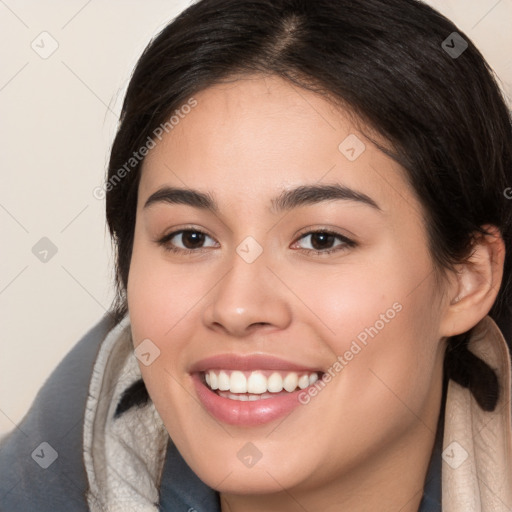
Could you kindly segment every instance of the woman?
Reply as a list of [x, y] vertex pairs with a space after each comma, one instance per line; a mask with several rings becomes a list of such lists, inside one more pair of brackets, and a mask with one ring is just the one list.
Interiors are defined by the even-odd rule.
[[117, 510], [262, 511], [337, 510], [424, 511], [510, 510], [512, 506], [512, 431], [510, 423], [509, 300], [511, 221], [506, 191], [511, 182], [512, 138], [509, 114], [487, 64], [467, 36], [431, 8], [414, 0], [202, 0], [187, 9], [152, 41], [140, 59], [128, 87], [105, 186], [108, 224], [116, 247], [118, 296], [111, 312], [69, 354], [43, 388], [20, 427], [1, 443], [4, 510]]

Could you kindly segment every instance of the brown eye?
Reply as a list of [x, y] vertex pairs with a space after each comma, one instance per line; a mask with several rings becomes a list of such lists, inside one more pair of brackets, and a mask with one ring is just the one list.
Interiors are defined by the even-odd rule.
[[[179, 230], [171, 233], [165, 236], [160, 240], [158, 242], [159, 245], [163, 246], [165, 250], [172, 252], [186, 254], [184, 253], [198, 252], [205, 247], [211, 247], [215, 245], [215, 241], [205, 233], [197, 230]], [[214, 243], [206, 246], [204, 246], [206, 239], [211, 239]]]
[[181, 234], [181, 239], [183, 244], [185, 248], [190, 249], [195, 249], [201, 246], [204, 242], [205, 238], [205, 234], [200, 232], [194, 231], [183, 231], [179, 234]]
[[313, 233], [311, 236], [311, 244], [314, 250], [319, 250], [331, 248], [335, 240], [335, 236], [325, 233]]
[[[297, 243], [302, 240], [310, 239], [309, 247], [302, 247], [301, 250], [308, 252], [312, 251], [321, 254], [327, 254], [347, 249], [351, 247], [355, 247], [357, 244], [353, 241], [338, 233], [321, 230], [323, 231], [308, 232], [300, 237]], [[335, 243], [338, 239], [339, 243]]]

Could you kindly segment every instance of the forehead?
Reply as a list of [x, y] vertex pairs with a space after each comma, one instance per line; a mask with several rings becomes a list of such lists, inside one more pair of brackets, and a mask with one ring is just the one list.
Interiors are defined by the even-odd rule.
[[369, 128], [364, 126], [350, 113], [335, 106], [321, 95], [301, 89], [278, 77], [250, 77], [212, 86], [194, 95], [195, 106], [174, 120], [178, 120], [147, 155], [143, 164], [139, 193], [145, 199], [161, 185], [189, 187], [213, 193], [220, 201], [233, 201], [232, 193], [235, 185], [238, 199], [249, 201], [276, 196], [279, 191], [302, 184], [325, 183], [337, 183], [361, 190], [380, 199], [383, 208], [405, 198], [409, 205], [414, 199], [405, 179], [403, 169], [366, 138], [367, 133], [384, 145], [385, 141]]

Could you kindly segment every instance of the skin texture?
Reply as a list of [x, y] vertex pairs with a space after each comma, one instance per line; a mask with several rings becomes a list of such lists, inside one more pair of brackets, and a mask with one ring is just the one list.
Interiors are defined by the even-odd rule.
[[[404, 178], [404, 171], [365, 137], [356, 119], [316, 94], [298, 88], [278, 78], [254, 76], [210, 87], [194, 96], [198, 104], [150, 152], [144, 162], [139, 189], [134, 245], [127, 290], [134, 346], [149, 338], [160, 350], [160, 355], [150, 366], [139, 365], [149, 393], [167, 429], [186, 461], [203, 481], [221, 492], [222, 511], [301, 511], [306, 510], [417, 511], [436, 431], [441, 397], [442, 366], [446, 337], [468, 330], [487, 314], [496, 296], [501, 278], [504, 250], [499, 233], [476, 246], [471, 265], [461, 265], [457, 274], [449, 274], [442, 287], [437, 286], [420, 204]], [[253, 428], [224, 424], [210, 415], [199, 402], [188, 369], [200, 359], [222, 353], [273, 355], [300, 365], [327, 370], [365, 328], [371, 327], [397, 302], [401, 308], [307, 405], [298, 406], [286, 417]], [[270, 200], [284, 190], [305, 184], [344, 184], [374, 199], [381, 211], [358, 201], [334, 200], [300, 206], [288, 212], [272, 213]], [[182, 204], [155, 203], [144, 209], [147, 198], [163, 185], [192, 188], [213, 195], [220, 208], [216, 213]], [[157, 243], [164, 235], [187, 228], [206, 233], [203, 245], [190, 246], [190, 240], [178, 234], [171, 240], [177, 248], [193, 247], [194, 254], [174, 254]], [[336, 239], [323, 249], [342, 249], [330, 254], [315, 254], [311, 231], [334, 230], [357, 243], [353, 248]], [[351, 133], [365, 143], [366, 150], [353, 162], [337, 147]], [[264, 250], [254, 262], [248, 264], [235, 250], [250, 235]], [[261, 459], [250, 469], [236, 455], [250, 441], [261, 452]]]

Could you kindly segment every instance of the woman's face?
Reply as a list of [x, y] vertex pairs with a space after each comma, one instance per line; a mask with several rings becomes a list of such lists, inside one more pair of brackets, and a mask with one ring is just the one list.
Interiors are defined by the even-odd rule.
[[278, 78], [251, 77], [212, 87], [196, 95], [178, 119], [146, 157], [140, 181], [134, 244], [128, 283], [128, 301], [134, 345], [147, 354], [139, 364], [147, 389], [172, 439], [192, 469], [207, 484], [226, 493], [266, 493], [285, 489], [314, 488], [382, 466], [401, 472], [415, 442], [431, 443], [435, 431], [441, 390], [442, 348], [440, 326], [444, 303], [437, 288], [420, 207], [399, 166], [365, 138], [351, 118], [314, 93], [299, 89]]

